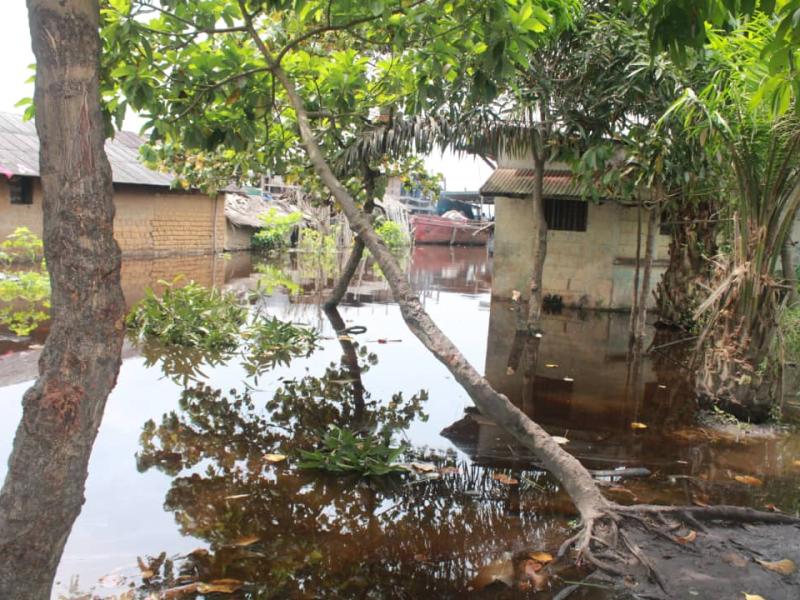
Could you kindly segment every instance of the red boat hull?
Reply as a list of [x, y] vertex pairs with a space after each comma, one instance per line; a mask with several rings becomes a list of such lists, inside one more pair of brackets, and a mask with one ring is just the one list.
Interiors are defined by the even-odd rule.
[[446, 219], [442, 217], [425, 215], [412, 215], [411, 221], [415, 244], [437, 244], [486, 246], [491, 234], [491, 227], [487, 227], [487, 223], [478, 223], [471, 221], [461, 221]]

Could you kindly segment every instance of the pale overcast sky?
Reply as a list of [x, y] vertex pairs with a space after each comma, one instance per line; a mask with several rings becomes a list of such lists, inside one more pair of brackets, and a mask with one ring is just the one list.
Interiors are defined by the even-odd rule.
[[[14, 106], [21, 98], [33, 96], [33, 85], [25, 82], [33, 72], [27, 68], [34, 60], [30, 42], [26, 4], [24, 0], [3, 0], [3, 13], [0, 19], [0, 57], [2, 55], [3, 83], [0, 87], [0, 111], [21, 114], [23, 109]], [[492, 170], [481, 160], [468, 157], [457, 158], [449, 153], [444, 156], [436, 153], [426, 159], [427, 168], [434, 172], [440, 172], [445, 176], [447, 189], [456, 191], [477, 190], [488, 177]], [[127, 118], [125, 127], [134, 129], [139, 126], [135, 119]]]

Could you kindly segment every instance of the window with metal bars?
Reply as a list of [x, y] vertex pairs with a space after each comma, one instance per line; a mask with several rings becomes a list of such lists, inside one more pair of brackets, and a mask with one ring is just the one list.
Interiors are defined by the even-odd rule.
[[11, 204], [33, 204], [33, 180], [29, 177], [15, 176], [10, 178], [8, 183], [9, 187], [10, 199]]
[[545, 218], [549, 230], [560, 231], [578, 231], [582, 232], [587, 230], [588, 202], [581, 200], [560, 199], [552, 198], [544, 198], [544, 205]]

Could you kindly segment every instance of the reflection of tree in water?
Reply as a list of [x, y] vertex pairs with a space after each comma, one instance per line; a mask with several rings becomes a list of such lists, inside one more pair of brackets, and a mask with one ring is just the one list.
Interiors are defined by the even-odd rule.
[[[540, 522], [531, 507], [540, 493], [534, 486], [520, 493], [491, 478], [488, 472], [474, 468], [447, 473], [434, 480], [413, 483], [396, 478], [371, 481], [322, 475], [294, 469], [291, 460], [273, 465], [264, 456], [279, 451], [292, 456], [299, 448], [310, 447], [329, 424], [373, 432], [403, 428], [421, 413], [422, 395], [405, 400], [398, 394], [388, 403], [375, 401], [353, 381], [352, 365], [339, 368], [331, 365], [323, 375], [285, 382], [263, 412], [258, 410], [249, 392], [227, 394], [204, 385], [188, 389], [182, 395], [179, 412], [167, 413], [160, 424], [148, 423], [143, 434], [139, 465], [142, 470], [155, 466], [174, 478], [164, 506], [174, 513], [183, 534], [208, 540], [209, 552], [194, 552], [178, 567], [201, 582], [224, 578], [243, 580], [256, 597], [443, 597], [461, 594], [477, 568], [508, 550], [518, 550], [547, 532], [563, 537], [563, 525]], [[171, 586], [175, 581], [150, 580], [150, 590]], [[514, 514], [509, 518], [509, 494], [522, 495], [522, 502], [514, 501]], [[363, 361], [376, 363], [365, 350], [357, 350]], [[359, 410], [354, 390], [364, 398]]]

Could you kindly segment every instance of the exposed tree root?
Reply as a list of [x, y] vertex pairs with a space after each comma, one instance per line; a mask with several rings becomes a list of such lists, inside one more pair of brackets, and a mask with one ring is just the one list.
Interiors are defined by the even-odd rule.
[[[785, 514], [764, 512], [735, 506], [711, 506], [707, 507], [640, 505], [625, 506], [609, 503], [596, 514], [585, 520], [580, 530], [561, 545], [557, 555], [562, 558], [572, 549], [575, 553], [574, 559], [579, 565], [592, 568], [619, 581], [621, 576], [629, 587], [656, 587], [660, 594], [649, 593], [649, 597], [675, 598], [667, 582], [673, 569], [670, 561], [660, 561], [637, 543], [636, 538], [659, 539], [672, 546], [672, 553], [699, 556], [701, 551], [695, 543], [698, 532], [707, 533], [709, 524], [727, 527], [744, 524], [785, 525], [800, 529], [800, 519]], [[724, 535], [715, 539], [713, 544], [703, 544], [702, 549], [704, 559], [722, 561], [730, 547], [737, 547], [756, 555], [760, 553], [732, 539], [727, 539]], [[688, 531], [686, 536], [675, 535], [678, 530]]]

